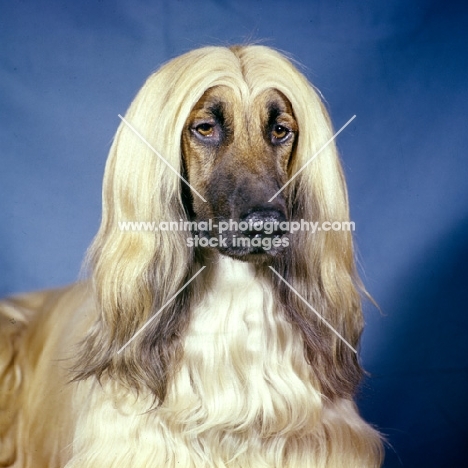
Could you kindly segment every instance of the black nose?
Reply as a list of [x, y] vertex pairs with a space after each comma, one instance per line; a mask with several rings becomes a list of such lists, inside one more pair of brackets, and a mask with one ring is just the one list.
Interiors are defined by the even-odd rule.
[[275, 209], [263, 209], [261, 208], [252, 210], [247, 214], [241, 217], [241, 222], [239, 225], [243, 234], [251, 238], [256, 237], [264, 238], [265, 237], [280, 237], [287, 232], [286, 217], [283, 212]]

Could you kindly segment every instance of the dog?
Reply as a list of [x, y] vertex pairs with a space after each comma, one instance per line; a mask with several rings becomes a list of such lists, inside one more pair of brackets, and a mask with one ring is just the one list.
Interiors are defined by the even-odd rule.
[[[356, 353], [363, 324], [361, 309], [362, 288], [355, 270], [351, 232], [287, 229], [294, 221], [311, 220], [320, 222], [349, 222], [346, 186], [335, 146], [330, 120], [317, 92], [286, 56], [262, 45], [199, 48], [174, 59], [150, 76], [122, 119], [110, 151], [104, 175], [102, 223], [87, 255], [87, 278], [63, 289], [24, 294], [4, 300], [0, 306], [1, 353], [0, 360], [0, 466], [46, 468], [148, 467], [163, 468], [300, 468], [379, 467], [382, 460], [382, 439], [379, 432], [361, 418], [353, 400], [363, 373]], [[124, 229], [121, 223], [174, 223], [173, 229]]]

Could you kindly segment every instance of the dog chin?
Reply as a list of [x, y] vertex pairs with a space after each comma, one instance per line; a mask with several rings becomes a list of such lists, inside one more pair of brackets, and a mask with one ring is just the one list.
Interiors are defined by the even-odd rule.
[[217, 248], [218, 252], [226, 256], [246, 262], [255, 263], [265, 263], [284, 254], [286, 247], [281, 246], [277, 247], [273, 247], [269, 249], [265, 249], [261, 247], [238, 247], [228, 246], [230, 247]]
[[251, 237], [232, 232], [227, 232], [223, 234], [205, 231], [200, 231], [197, 233], [198, 241], [195, 246], [218, 252], [223, 255], [246, 262], [257, 263], [264, 263], [280, 256], [286, 251], [289, 245], [289, 236], [285, 234], [281, 236], [276, 235], [268, 236], [269, 235]]
[[228, 251], [225, 249], [223, 250], [218, 250], [221, 254], [237, 260], [249, 263], [262, 264], [271, 262], [273, 258], [277, 258], [278, 256], [282, 255], [282, 252], [278, 252], [274, 253], [270, 252], [244, 252]]

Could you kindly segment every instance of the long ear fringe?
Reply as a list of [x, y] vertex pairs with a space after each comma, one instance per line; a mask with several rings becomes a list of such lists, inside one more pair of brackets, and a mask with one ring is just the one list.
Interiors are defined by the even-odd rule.
[[[118, 355], [118, 351], [203, 263], [187, 246], [185, 232], [124, 232], [119, 230], [118, 221], [185, 221], [186, 215], [181, 195], [181, 181], [153, 151], [122, 122], [119, 128], [107, 162], [103, 192], [103, 221], [88, 256], [100, 318], [87, 338], [76, 366], [77, 379], [110, 373], [132, 388], [150, 387], [159, 402], [163, 401], [170, 373], [180, 354], [182, 337], [189, 320], [191, 306], [202, 289], [201, 280], [188, 288], [152, 322], [147, 332]], [[180, 140], [183, 127], [191, 109], [209, 87], [222, 84], [252, 95], [270, 87], [278, 89], [290, 100], [299, 126], [298, 144], [290, 169], [292, 176], [306, 164], [332, 135], [329, 118], [316, 92], [303, 76], [282, 55], [263, 46], [249, 46], [230, 49], [212, 47], [197, 50], [171, 61], [147, 80], [125, 117], [177, 171], [182, 172]], [[292, 236], [289, 256], [274, 261], [275, 268], [326, 320], [356, 348], [363, 328], [351, 234], [347, 232], [299, 232]], [[322, 386], [322, 392], [331, 398], [336, 395], [349, 396], [354, 392], [360, 375], [360, 368], [356, 355], [333, 334], [285, 285], [275, 278], [274, 289], [290, 320], [302, 333], [308, 359]], [[292, 219], [323, 222], [349, 220], [347, 196], [341, 168], [334, 144], [330, 144], [301, 173], [287, 189]]]
[[182, 174], [183, 168], [180, 142], [182, 130], [190, 111], [208, 87], [222, 84], [234, 87], [241, 81], [242, 73], [238, 60], [229, 49], [212, 47], [196, 50], [169, 62], [147, 80], [124, 117], [147, 142], [142, 141], [124, 121], [120, 124], [107, 161], [103, 187], [103, 216], [100, 228], [88, 252], [86, 264], [91, 272], [99, 318], [82, 345], [80, 355], [74, 368], [77, 379], [108, 374], [133, 388], [150, 387], [161, 402], [164, 396], [169, 370], [169, 361], [179, 354], [181, 335], [188, 318], [193, 287], [189, 288], [161, 312], [145, 333], [118, 355], [117, 353], [190, 277], [196, 264], [193, 250], [187, 247], [187, 231], [124, 231], [119, 228], [119, 222], [153, 222], [157, 227], [160, 222], [187, 221], [186, 208], [182, 199], [181, 180], [175, 173]]
[[[320, 314], [336, 331], [348, 341], [356, 351], [363, 325], [359, 289], [359, 280], [355, 271], [353, 247], [351, 233], [346, 231], [318, 231], [314, 233], [303, 231], [292, 235], [291, 244], [291, 255], [286, 258], [287, 263], [284, 273], [287, 280]], [[278, 285], [278, 290], [284, 304], [293, 322], [301, 324], [307, 355], [312, 367], [321, 381], [323, 393], [328, 396], [336, 395], [346, 397], [353, 395], [362, 375], [356, 354], [338, 337], [300, 300], [282, 285]], [[295, 205], [299, 210], [292, 213], [292, 219], [318, 221], [320, 226], [325, 221], [349, 221], [346, 192], [334, 148], [330, 148], [329, 154], [322, 154], [317, 158], [331, 158], [336, 167], [335, 171], [340, 177], [329, 178], [323, 177], [326, 172], [320, 166], [322, 161], [316, 160], [301, 175], [295, 188]], [[309, 176], [313, 182], [308, 182], [315, 190], [304, 190], [304, 180]], [[324, 204], [323, 197], [329, 199], [332, 191], [334, 203]]]

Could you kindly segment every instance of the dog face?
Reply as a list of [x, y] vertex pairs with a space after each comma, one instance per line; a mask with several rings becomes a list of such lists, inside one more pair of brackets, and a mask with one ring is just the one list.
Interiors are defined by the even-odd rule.
[[185, 168], [191, 185], [205, 198], [206, 203], [193, 193], [191, 212], [196, 223], [212, 221], [212, 225], [198, 232], [200, 236], [212, 241], [209, 245], [222, 253], [241, 260], [258, 262], [281, 254], [288, 244], [284, 226], [288, 216], [283, 191], [272, 202], [267, 202], [287, 181], [288, 168], [298, 135], [298, 128], [291, 105], [285, 96], [275, 89], [268, 89], [246, 102], [232, 89], [226, 86], [217, 86], [207, 90], [192, 110], [186, 122], [182, 136], [182, 148]]

